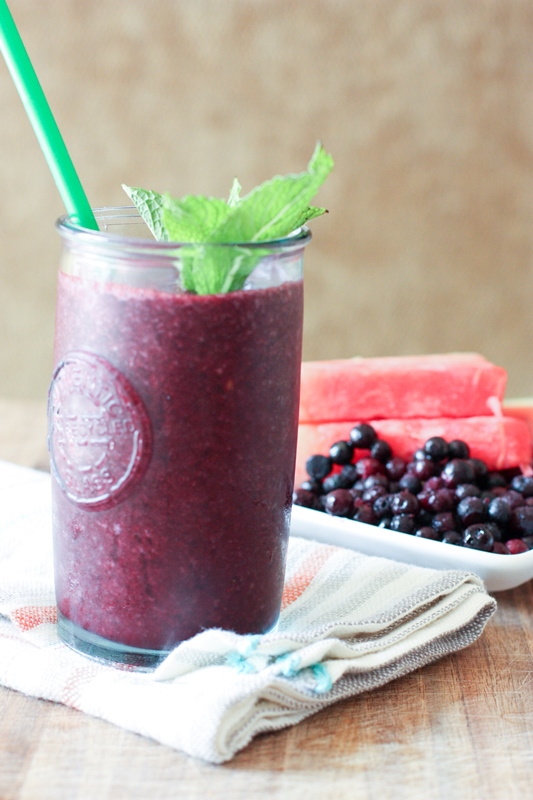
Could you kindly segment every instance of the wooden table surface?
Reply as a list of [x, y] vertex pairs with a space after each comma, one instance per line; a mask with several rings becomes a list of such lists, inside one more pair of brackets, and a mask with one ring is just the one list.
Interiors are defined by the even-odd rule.
[[[337, 704], [292, 728], [257, 738], [228, 764], [215, 767], [63, 706], [31, 698], [0, 686], [0, 799], [131, 800], [138, 798], [289, 798], [293, 800], [323, 798], [384, 800], [402, 798], [407, 800], [521, 798], [533, 797], [533, 592], [531, 583], [497, 595], [500, 606], [480, 639], [472, 646], [380, 689]], [[0, 401], [0, 458], [46, 469], [44, 404]]]

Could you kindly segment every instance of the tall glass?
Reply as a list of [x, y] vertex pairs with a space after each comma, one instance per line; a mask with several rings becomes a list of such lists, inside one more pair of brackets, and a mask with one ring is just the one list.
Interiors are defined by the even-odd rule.
[[[303, 307], [303, 251], [311, 236], [305, 228], [285, 240], [251, 245], [188, 245], [154, 242], [149, 235], [135, 209], [97, 210], [100, 231], [84, 230], [65, 217], [57, 223], [64, 247], [58, 282], [54, 372], [49, 395], [49, 442], [52, 470], [55, 577], [60, 635], [67, 644], [94, 657], [146, 668], [158, 663], [171, 648], [205, 628], [217, 627], [243, 633], [262, 633], [275, 626], [279, 613], [289, 528], [296, 444]], [[195, 295], [181, 289], [182, 269], [214, 257], [255, 264], [242, 289], [224, 294]]]

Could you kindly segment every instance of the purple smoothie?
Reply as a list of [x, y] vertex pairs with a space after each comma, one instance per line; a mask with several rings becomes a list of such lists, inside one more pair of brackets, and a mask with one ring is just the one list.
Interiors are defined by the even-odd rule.
[[290, 515], [296, 445], [303, 302], [303, 282], [293, 280], [272, 288], [202, 296], [106, 283], [59, 273], [55, 359], [57, 367], [50, 394], [50, 443], [52, 460], [56, 590], [59, 613], [66, 622], [113, 643], [162, 652], [206, 628], [219, 627], [242, 633], [264, 633], [276, 623], [281, 599]]

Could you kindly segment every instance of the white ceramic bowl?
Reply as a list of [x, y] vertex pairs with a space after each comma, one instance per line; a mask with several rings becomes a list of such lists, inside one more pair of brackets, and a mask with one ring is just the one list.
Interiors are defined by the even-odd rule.
[[533, 578], [533, 550], [523, 554], [509, 555], [495, 554], [424, 539], [352, 520], [336, 517], [299, 506], [292, 507], [291, 535], [353, 549], [368, 555], [384, 557], [425, 567], [440, 569], [459, 569], [475, 573], [482, 578], [489, 593], [513, 588]]

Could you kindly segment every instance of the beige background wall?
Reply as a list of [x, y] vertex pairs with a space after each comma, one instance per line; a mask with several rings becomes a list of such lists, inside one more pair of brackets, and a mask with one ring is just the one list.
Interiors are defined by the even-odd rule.
[[[306, 256], [305, 358], [477, 350], [509, 369], [509, 394], [533, 394], [533, 2], [527, 0], [117, 0], [10, 0], [10, 5], [93, 206], [127, 203], [121, 182], [182, 194], [196, 192], [225, 196], [235, 174], [246, 191], [275, 173], [303, 170], [318, 138], [335, 156], [336, 169], [318, 199], [331, 210], [329, 216], [312, 222], [314, 240]], [[63, 208], [5, 66], [0, 62], [0, 396], [45, 397], [52, 361], [54, 286], [59, 243], [52, 224]]]

